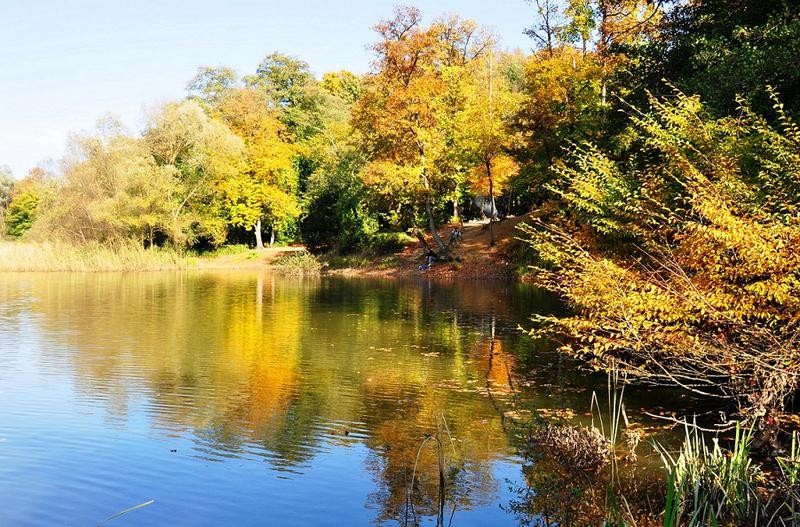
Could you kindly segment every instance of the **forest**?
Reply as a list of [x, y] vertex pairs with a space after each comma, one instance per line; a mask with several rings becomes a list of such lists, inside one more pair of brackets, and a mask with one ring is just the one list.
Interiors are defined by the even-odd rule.
[[[114, 244], [131, 241], [142, 246], [207, 249], [229, 243], [303, 243], [316, 251], [356, 251], [382, 233], [428, 231], [437, 253], [447, 252], [441, 225], [462, 218], [516, 216], [557, 203], [572, 203], [594, 226], [623, 211], [613, 210], [613, 199], [631, 201], [625, 188], [593, 177], [588, 180], [604, 198], [582, 183], [583, 195], [564, 194], [560, 185], [580, 172], [588, 177], [591, 163], [611, 162], [630, 173], [619, 174], [624, 183], [636, 179], [642, 163], [669, 163], [653, 160], [655, 125], [670, 131], [677, 145], [696, 142], [696, 120], [711, 133], [748, 137], [730, 160], [740, 159], [752, 174], [791, 153], [791, 121], [797, 109], [798, 73], [787, 67], [797, 51], [796, 12], [788, 2], [707, 1], [682, 3], [633, 1], [541, 0], [531, 3], [531, 25], [523, 29], [530, 37], [532, 52], [504, 50], [501, 38], [472, 21], [449, 14], [426, 23], [417, 8], [400, 6], [392, 16], [376, 24], [370, 72], [361, 76], [346, 71], [328, 72], [317, 78], [303, 59], [279, 52], [271, 53], [252, 72], [241, 75], [227, 67], [202, 67], [187, 85], [187, 97], [151, 111], [142, 135], [129, 132], [111, 114], [99, 120], [95, 131], [76, 134], [56, 168], [37, 167], [15, 181], [6, 170], [0, 180], [1, 228], [7, 236]], [[789, 207], [794, 197], [790, 174], [782, 174], [785, 182], [763, 201]], [[620, 237], [622, 233], [608, 225], [601, 234]], [[765, 153], [757, 138], [781, 151]]]
[[[288, 51], [270, 53], [250, 73], [219, 66], [202, 67], [186, 85], [187, 97], [152, 110], [142, 133], [129, 132], [112, 115], [102, 118], [94, 131], [75, 135], [56, 169], [36, 167], [18, 180], [0, 170], [0, 229], [13, 244], [58, 240], [67, 245], [201, 253], [229, 245], [303, 245], [313, 254], [342, 255], [418, 242], [423, 253], [442, 263], [452, 259], [452, 227], [470, 219], [488, 218], [488, 228], [507, 217], [526, 217], [516, 236], [526, 241], [527, 279], [559, 295], [569, 313], [535, 316], [528, 330], [534, 338], [555, 339], [563, 352], [598, 370], [649, 385], [676, 387], [716, 403], [722, 418], [711, 424], [713, 430], [739, 423], [768, 450], [785, 453], [796, 418], [792, 411], [800, 386], [800, 74], [800, 4], [787, 0], [529, 0], [531, 20], [519, 29], [530, 37], [530, 50], [506, 50], [499, 35], [457, 14], [428, 19], [414, 6], [402, 6], [375, 24], [371, 66], [364, 76], [345, 70], [314, 74], [310, 65]], [[783, 504], [800, 502], [797, 486], [800, 452], [792, 442], [791, 486], [771, 489], [788, 499], [759, 507], [747, 489], [720, 486], [684, 466], [671, 481], [676, 487], [713, 488], [707, 502], [684, 505], [703, 524], [744, 524], [761, 513], [797, 519]], [[729, 503], [735, 493], [744, 501]]]

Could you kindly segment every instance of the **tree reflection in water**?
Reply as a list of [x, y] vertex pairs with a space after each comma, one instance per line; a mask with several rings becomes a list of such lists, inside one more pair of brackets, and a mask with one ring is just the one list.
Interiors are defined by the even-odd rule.
[[[516, 329], [535, 311], [546, 313], [556, 309], [554, 301], [532, 289], [510, 285], [445, 285], [322, 278], [283, 278], [261, 273], [192, 272], [178, 273], [34, 275], [12, 282], [0, 281], [0, 304], [3, 310], [31, 311], [41, 332], [56, 343], [47, 367], [70, 368], [79, 398], [104, 407], [110, 421], [128, 419], [133, 408], [144, 409], [151, 432], [162, 437], [191, 437], [195, 456], [208, 460], [262, 460], [280, 474], [315, 474], [320, 453], [341, 448], [366, 448], [364, 469], [375, 481], [366, 503], [379, 523], [432, 522], [441, 513], [438, 454], [433, 441], [419, 449], [427, 436], [441, 439], [446, 455], [445, 520], [451, 512], [496, 504], [507, 483], [496, 479], [493, 469], [497, 461], [514, 459], [513, 429], [502, 415], [517, 415], [522, 407], [564, 404], [587, 408], [586, 376], [579, 376], [552, 353]], [[527, 472], [529, 482], [542, 489], [545, 471]], [[554, 493], [549, 500], [558, 503], [570, 496]], [[417, 467], [409, 509], [409, 491], [415, 463]]]

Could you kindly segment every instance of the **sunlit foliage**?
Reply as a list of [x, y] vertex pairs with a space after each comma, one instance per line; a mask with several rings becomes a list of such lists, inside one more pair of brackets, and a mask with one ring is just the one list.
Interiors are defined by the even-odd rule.
[[559, 170], [560, 180], [552, 187], [561, 208], [539, 218], [530, 231], [532, 243], [548, 266], [539, 270], [540, 282], [562, 294], [576, 310], [574, 317], [541, 319], [545, 332], [554, 330], [570, 337], [563, 349], [587, 358], [599, 368], [621, 368], [646, 381], [679, 385], [701, 394], [732, 398], [753, 417], [781, 408], [797, 387], [800, 368], [798, 333], [800, 321], [800, 225], [798, 213], [800, 202], [800, 132], [776, 102], [781, 127], [774, 127], [743, 105], [740, 118], [710, 119], [699, 99], [677, 92], [667, 100], [651, 100], [652, 112], [629, 111], [632, 127], [628, 137], [634, 147], [625, 159], [616, 160], [589, 144], [574, 148], [571, 161]]
[[451, 87], [458, 83], [467, 66], [487, 52], [493, 41], [481, 32], [475, 23], [455, 17], [439, 19], [427, 27], [422, 25], [420, 12], [414, 8], [398, 8], [393, 19], [380, 22], [375, 28], [380, 38], [374, 46], [375, 59], [373, 71], [365, 80], [364, 91], [355, 109], [354, 123], [365, 137], [365, 145], [372, 160], [364, 171], [364, 182], [378, 192], [397, 219], [413, 224], [424, 214], [439, 251], [446, 252], [446, 246], [436, 230], [434, 208], [452, 195], [456, 188], [454, 177], [459, 177], [448, 162], [452, 143], [453, 110], [463, 103], [459, 93], [453, 101]]

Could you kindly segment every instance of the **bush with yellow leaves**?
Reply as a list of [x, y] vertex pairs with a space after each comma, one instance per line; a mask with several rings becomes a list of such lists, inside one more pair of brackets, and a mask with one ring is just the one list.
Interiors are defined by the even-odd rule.
[[763, 417], [783, 408], [800, 383], [800, 129], [786, 114], [774, 93], [776, 126], [741, 103], [737, 116], [714, 120], [706, 113], [699, 98], [676, 91], [668, 100], [651, 98], [648, 112], [629, 108], [631, 127], [623, 136], [628, 154], [614, 158], [590, 144], [576, 146], [567, 164], [559, 168], [557, 181], [551, 186], [556, 206], [546, 207], [525, 230], [542, 260], [536, 274], [539, 283], [561, 294], [573, 310], [567, 317], [536, 317], [533, 332], [564, 338], [563, 351], [589, 359], [597, 369], [619, 368], [646, 382], [681, 386], [698, 394], [726, 398], [749, 418]]

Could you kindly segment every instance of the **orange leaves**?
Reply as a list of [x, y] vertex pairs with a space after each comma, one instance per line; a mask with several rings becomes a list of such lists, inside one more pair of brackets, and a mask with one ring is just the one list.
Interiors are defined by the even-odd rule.
[[374, 47], [376, 58], [373, 64], [374, 71], [365, 78], [362, 95], [353, 110], [353, 125], [363, 136], [371, 156], [371, 162], [362, 173], [363, 181], [385, 199], [392, 199], [389, 208], [396, 210], [406, 207], [419, 209], [455, 191], [460, 177], [457, 145], [460, 122], [456, 116], [464, 104], [464, 80], [468, 72], [468, 65], [484, 55], [491, 45], [491, 39], [482, 34], [475, 23], [455, 17], [441, 19], [422, 27], [419, 11], [414, 8], [399, 8], [393, 19], [381, 22], [375, 27], [381, 39]]
[[471, 184], [473, 191], [482, 195], [489, 195], [489, 176], [491, 175], [493, 183], [493, 191], [495, 195], [499, 195], [507, 187], [508, 181], [519, 172], [519, 166], [513, 158], [505, 154], [498, 154], [491, 158], [488, 162], [479, 164], [474, 169]]

